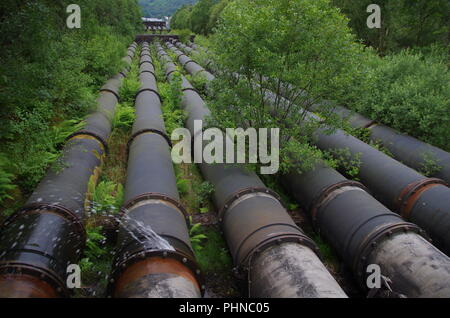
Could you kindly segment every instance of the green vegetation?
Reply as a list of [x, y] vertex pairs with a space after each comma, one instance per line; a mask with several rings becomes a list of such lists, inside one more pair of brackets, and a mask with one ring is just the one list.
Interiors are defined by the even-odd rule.
[[[87, 234], [86, 248], [84, 250], [84, 256], [80, 261], [81, 274], [82, 282], [84, 286], [92, 288], [91, 296], [102, 296], [100, 295], [96, 295], [96, 291], [103, 292], [106, 288], [108, 283], [107, 279], [110, 272], [113, 252], [113, 247], [108, 245], [106, 238], [102, 233], [102, 227], [92, 227], [90, 226], [86, 228]], [[83, 298], [83, 295], [78, 296]]]
[[16, 185], [13, 185], [13, 178], [14, 176], [10, 173], [7, 172], [8, 166], [7, 168], [8, 163], [7, 159], [3, 157], [0, 157], [0, 202], [1, 202], [6, 199], [13, 199], [13, 197], [8, 194], [8, 192], [14, 189]]
[[400, 131], [447, 150], [450, 150], [450, 73], [448, 69], [446, 58], [437, 52], [427, 55], [407, 50], [394, 55], [390, 55], [383, 58], [373, 57], [372, 62], [363, 68], [364, 74], [358, 84], [346, 89], [355, 95], [348, 95], [343, 102], [350, 108]]
[[212, 33], [218, 22], [221, 13], [231, 0], [200, 0], [194, 5], [186, 5], [177, 10], [171, 21], [172, 28], [177, 29], [189, 29], [198, 34], [204, 34], [204, 35]]
[[199, 93], [203, 98], [207, 98], [207, 92], [206, 92], [208, 80], [207, 79], [203, 72], [199, 72], [201, 73], [197, 73], [195, 76], [189, 75], [191, 74], [186, 75], [186, 78]]
[[419, 172], [426, 176], [430, 177], [434, 175], [442, 169], [442, 166], [439, 165], [433, 155], [433, 154], [428, 153], [424, 153], [423, 156], [423, 163], [421, 168]]
[[170, 33], [173, 34], [178, 35], [180, 41], [185, 43], [190, 40], [191, 36], [195, 34], [194, 33], [188, 29], [171, 29]]
[[200, 223], [194, 224], [192, 224], [192, 217], [190, 217], [191, 227], [189, 231], [190, 239], [194, 251], [200, 251], [204, 248], [203, 247], [201, 243], [208, 237], [206, 235], [201, 233], [201, 225]]
[[184, 111], [180, 109], [181, 98], [182, 94], [181, 85], [181, 78], [179, 74], [174, 74], [173, 80], [168, 83], [159, 83], [158, 86], [161, 97], [163, 101], [163, 118], [165, 123], [166, 131], [170, 137], [174, 129], [178, 128], [183, 127], [184, 122], [186, 115]]
[[[76, 3], [82, 8], [82, 29], [69, 29], [66, 25], [66, 7], [73, 2], [67, 1], [28, 1], [6, 0], [0, 3], [1, 50], [0, 55], [0, 120], [2, 124], [0, 128], [0, 151], [2, 158], [8, 158], [8, 162], [2, 166], [2, 175], [6, 174], [9, 184], [17, 185], [26, 198], [42, 178], [47, 168], [58, 156], [58, 143], [62, 143], [63, 130], [70, 127], [74, 128], [89, 111], [95, 108], [96, 91], [111, 76], [123, 68], [121, 59], [126, 53], [126, 48], [141, 27], [139, 8], [135, 0], [122, 0], [109, 2], [106, 6], [104, 1], [81, 0]], [[68, 119], [74, 122], [64, 122]]]
[[102, 212], [113, 213], [118, 212], [121, 207], [123, 203], [124, 195], [123, 185], [110, 181], [102, 181], [95, 186], [95, 190], [93, 192], [92, 205], [92, 209], [95, 209], [96, 212]]
[[193, 4], [198, 0], [139, 0], [139, 5], [141, 6], [144, 16], [148, 17], [157, 18], [162, 18], [166, 16], [170, 16], [179, 8], [184, 5], [189, 5]]
[[361, 154], [359, 153], [354, 156], [353, 157], [351, 153], [348, 148], [343, 149], [333, 149], [326, 153], [325, 152], [326, 161], [330, 166], [341, 171], [354, 180], [358, 180], [359, 170], [361, 163], [361, 159], [360, 161]]
[[221, 273], [231, 272], [232, 266], [232, 261], [225, 242], [223, 238], [219, 233], [219, 232], [212, 229], [203, 227], [196, 223], [191, 230], [191, 240], [196, 257], [197, 260], [202, 270], [206, 273], [214, 272]]

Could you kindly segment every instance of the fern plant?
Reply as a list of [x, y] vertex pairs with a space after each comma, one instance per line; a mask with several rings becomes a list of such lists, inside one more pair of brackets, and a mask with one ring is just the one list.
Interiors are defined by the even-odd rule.
[[66, 120], [61, 122], [61, 123], [57, 125], [52, 127], [52, 134], [51, 138], [53, 142], [53, 144], [57, 146], [58, 145], [64, 143], [67, 137], [76, 132], [84, 128], [85, 124], [86, 124], [85, 121], [73, 120]]
[[114, 212], [118, 211], [122, 204], [124, 196], [124, 192], [122, 184], [117, 184], [113, 182], [109, 181], [102, 181], [95, 186], [93, 186], [92, 205], [92, 210], [95, 212]]
[[91, 271], [94, 267], [95, 263], [93, 262], [107, 253], [107, 252], [102, 246], [106, 239], [101, 233], [103, 227], [94, 227], [92, 228], [87, 228], [87, 234], [86, 247], [84, 251], [84, 255], [85, 257], [81, 259], [80, 264], [81, 270], [84, 272]]
[[117, 128], [124, 129], [129, 129], [133, 124], [136, 116], [135, 115], [135, 109], [127, 103], [123, 103], [118, 105], [117, 108], [113, 122], [113, 126], [115, 130]]
[[[189, 232], [190, 236], [191, 243], [195, 251], [200, 251], [203, 249], [202, 242], [207, 239], [206, 235], [202, 233], [202, 228], [200, 223], [195, 223], [197, 224], [193, 224]], [[188, 217], [191, 223], [192, 225], [192, 217]]]
[[127, 76], [123, 81], [122, 85], [120, 89], [120, 96], [122, 101], [130, 103], [133, 103], [137, 91], [139, 90], [140, 86], [139, 75], [138, 77], [139, 72], [137, 62], [137, 60], [134, 60], [130, 71], [127, 75]]

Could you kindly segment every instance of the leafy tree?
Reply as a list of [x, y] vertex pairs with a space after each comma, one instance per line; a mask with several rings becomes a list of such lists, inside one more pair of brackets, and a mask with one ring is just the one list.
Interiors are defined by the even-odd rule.
[[216, 4], [217, 0], [199, 0], [193, 8], [191, 14], [191, 30], [196, 33], [201, 34], [205, 34], [209, 33], [208, 26], [210, 18], [210, 14], [212, 7]]
[[171, 25], [171, 29], [176, 29], [180, 30], [185, 29], [190, 29], [191, 27], [191, 14], [193, 7], [194, 6], [187, 5], [182, 7], [173, 15], [173, 16], [170, 23]]
[[139, 3], [142, 9], [144, 16], [149, 17], [158, 18], [162, 18], [166, 16], [171, 16], [181, 7], [187, 5], [191, 5], [195, 4], [198, 0], [139, 0]]
[[[310, 144], [314, 131], [326, 124], [334, 127], [338, 122], [329, 110], [323, 118], [310, 118], [307, 112], [316, 102], [329, 96], [341, 82], [348, 82], [353, 78], [356, 62], [362, 63], [362, 47], [356, 42], [347, 25], [347, 20], [326, 0], [238, 0], [230, 3], [223, 11], [221, 21], [213, 38], [214, 62], [222, 71], [213, 85], [214, 97], [209, 105], [212, 110], [213, 123], [222, 128], [231, 127], [280, 128], [280, 161], [284, 170], [292, 168], [292, 162], [297, 162], [296, 169], [307, 170], [313, 167], [315, 160], [321, 158], [323, 154]], [[290, 102], [279, 97], [280, 93], [290, 97]]]
[[220, 15], [225, 8], [231, 1], [232, 0], [221, 0], [213, 6], [210, 10], [210, 14], [208, 23], [207, 27], [208, 33], [211, 33], [217, 25]]

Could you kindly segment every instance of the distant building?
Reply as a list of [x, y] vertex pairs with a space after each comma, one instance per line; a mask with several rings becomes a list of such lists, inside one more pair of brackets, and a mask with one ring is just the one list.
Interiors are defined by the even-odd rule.
[[142, 17], [143, 24], [145, 25], [147, 31], [148, 30], [166, 30], [167, 28], [167, 20], [165, 19], [152, 18]]

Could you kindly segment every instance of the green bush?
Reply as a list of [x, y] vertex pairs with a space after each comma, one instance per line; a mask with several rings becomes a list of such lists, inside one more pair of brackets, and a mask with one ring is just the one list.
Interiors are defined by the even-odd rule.
[[174, 29], [176, 30], [171, 30], [171, 33], [174, 34], [178, 35], [181, 42], [185, 43], [190, 39], [193, 34], [189, 29], [180, 29], [182, 30]]
[[359, 97], [352, 106], [355, 110], [368, 116], [393, 128], [439, 147], [450, 150], [450, 73], [445, 61], [434, 55], [426, 55], [404, 51], [398, 54], [375, 60], [367, 70], [367, 83], [361, 86]]

